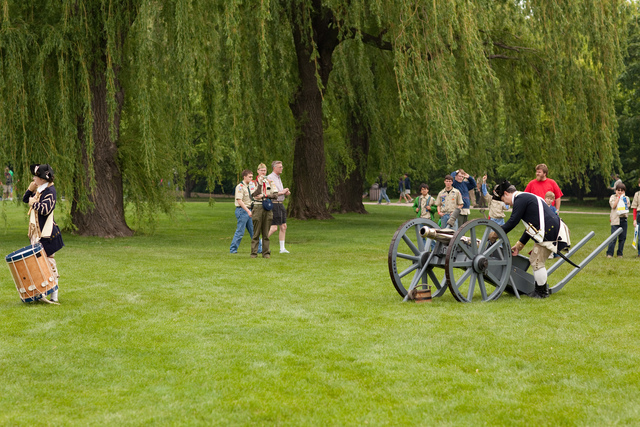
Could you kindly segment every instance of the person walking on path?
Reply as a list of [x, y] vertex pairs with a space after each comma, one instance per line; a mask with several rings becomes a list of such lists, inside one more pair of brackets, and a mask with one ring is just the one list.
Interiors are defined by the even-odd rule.
[[410, 194], [411, 192], [411, 183], [408, 174], [404, 174], [404, 188], [406, 201], [410, 203], [414, 201]]
[[252, 213], [250, 209], [251, 205], [251, 195], [250, 185], [253, 178], [253, 172], [247, 169], [242, 172], [242, 181], [236, 186], [235, 193], [235, 215], [237, 219], [237, 227], [231, 243], [230, 250], [230, 254], [237, 254], [238, 248], [244, 235], [245, 229], [248, 231], [250, 236], [253, 236], [253, 232]]
[[286, 210], [283, 203], [284, 203], [285, 197], [291, 194], [289, 188], [284, 188], [280, 176], [283, 170], [283, 165], [281, 161], [277, 160], [272, 162], [272, 173], [266, 177], [275, 184], [278, 195], [277, 199], [273, 203], [273, 220], [268, 235], [270, 236], [279, 229], [279, 235], [280, 253], [290, 253], [285, 247], [285, 242], [287, 226], [286, 221]]
[[398, 203], [400, 203], [403, 198], [407, 203], [414, 201], [413, 200], [410, 195], [410, 179], [406, 173], [399, 179], [399, 194], [400, 192]]
[[548, 168], [546, 164], [538, 164], [536, 167], [536, 178], [529, 182], [524, 191], [528, 193], [534, 194], [544, 199], [548, 191], [552, 191], [555, 196], [554, 205], [557, 210], [558, 216], [560, 213], [561, 198], [563, 194], [558, 185], [554, 180], [547, 177], [548, 172]]
[[382, 174], [380, 174], [377, 181], [378, 181], [379, 186], [380, 190], [380, 196], [379, 194], [378, 204], [380, 204], [384, 197], [385, 201], [386, 199], [387, 204], [390, 204], [390, 200], [387, 194], [388, 183], [386, 179], [384, 178]]
[[404, 182], [404, 176], [401, 176], [400, 180], [399, 181], [399, 188], [398, 186], [399, 198], [398, 203], [401, 203], [401, 201], [403, 198], [405, 203], [406, 202]]

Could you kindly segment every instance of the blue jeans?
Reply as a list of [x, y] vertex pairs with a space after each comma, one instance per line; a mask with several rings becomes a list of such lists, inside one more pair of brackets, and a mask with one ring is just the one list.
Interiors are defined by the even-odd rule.
[[[447, 223], [449, 219], [451, 214], [449, 213], [447, 213], [441, 217], [441, 228], [448, 228]], [[453, 230], [457, 230], [458, 228], [458, 221], [457, 219], [453, 227], [452, 228]]]
[[235, 215], [237, 219], [237, 226], [230, 248], [230, 253], [237, 253], [238, 248], [244, 235], [245, 229], [249, 232], [249, 236], [252, 237], [253, 235], [253, 226], [252, 219], [244, 209], [240, 207], [236, 207], [235, 211]]
[[387, 190], [387, 188], [385, 187], [381, 187], [380, 189], [380, 193], [379, 197], [378, 204], [380, 204], [383, 198], [388, 202], [386, 203], [390, 203], [390, 200], [386, 192]]
[[491, 218], [491, 220], [495, 222], [499, 225], [504, 225], [505, 223], [504, 218]]
[[627, 218], [620, 218], [620, 225], [611, 225], [611, 233], [613, 234], [618, 228], [622, 228], [623, 230], [622, 234], [621, 234], [609, 244], [607, 251], [607, 255], [612, 256], [615, 248], [616, 240], [618, 240], [618, 246], [617, 255], [621, 257], [623, 256], [623, 250], [626, 239], [627, 231]]

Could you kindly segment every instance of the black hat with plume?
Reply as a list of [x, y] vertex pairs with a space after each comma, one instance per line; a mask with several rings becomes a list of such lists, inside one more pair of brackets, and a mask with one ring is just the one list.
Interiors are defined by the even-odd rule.
[[502, 197], [509, 187], [513, 186], [512, 185], [509, 181], [506, 180], [502, 182], [502, 183], [495, 186], [493, 192], [492, 198], [497, 201], [501, 201]]
[[52, 168], [47, 164], [32, 164], [30, 167], [31, 174], [52, 183], [54, 179], [54, 172]]

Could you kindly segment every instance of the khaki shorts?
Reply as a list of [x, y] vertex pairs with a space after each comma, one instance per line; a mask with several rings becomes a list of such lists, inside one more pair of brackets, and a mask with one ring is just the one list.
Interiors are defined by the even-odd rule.
[[529, 258], [530, 264], [534, 271], [541, 269], [545, 267], [545, 262], [549, 257], [552, 251], [536, 243], [535, 243], [532, 251]]

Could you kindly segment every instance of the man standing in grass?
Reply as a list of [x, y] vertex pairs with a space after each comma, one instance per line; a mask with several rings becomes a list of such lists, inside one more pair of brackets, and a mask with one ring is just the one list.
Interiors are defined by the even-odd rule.
[[252, 213], [250, 209], [251, 205], [250, 189], [249, 186], [253, 178], [253, 174], [252, 171], [247, 169], [242, 172], [242, 176], [243, 180], [236, 186], [235, 195], [235, 215], [237, 219], [237, 226], [230, 248], [230, 254], [236, 254], [239, 246], [244, 235], [245, 227], [249, 234], [249, 235], [253, 237]]
[[270, 246], [269, 233], [272, 221], [273, 215], [272, 209], [265, 208], [263, 204], [266, 199], [273, 199], [277, 198], [277, 192], [274, 183], [266, 177], [266, 173], [267, 169], [265, 164], [261, 163], [258, 167], [258, 177], [255, 182], [255, 189], [252, 194], [253, 198], [252, 218], [254, 233], [252, 237], [251, 248], [251, 258], [256, 258], [260, 251], [260, 247], [263, 241], [262, 254], [263, 258], [270, 258]]
[[272, 224], [269, 231], [269, 237], [280, 228], [279, 235], [280, 253], [290, 253], [285, 247], [285, 240], [287, 227], [286, 220], [286, 210], [283, 203], [286, 196], [291, 194], [289, 188], [284, 188], [280, 176], [283, 170], [283, 166], [281, 161], [277, 160], [272, 162], [272, 173], [266, 177], [275, 184], [278, 195], [277, 199], [273, 203], [273, 217]]
[[470, 191], [474, 191], [476, 187], [476, 182], [474, 178], [468, 174], [463, 169], [459, 169], [451, 173], [451, 175], [454, 179], [452, 186], [460, 191], [463, 201], [463, 205], [459, 217], [459, 223], [464, 224], [467, 220], [470, 213], [471, 202], [470, 199]]
[[560, 213], [561, 198], [563, 194], [558, 185], [553, 179], [547, 178], [548, 168], [546, 164], [538, 164], [536, 167], [536, 178], [528, 183], [524, 191], [538, 196], [544, 199], [548, 191], [553, 192], [555, 196], [554, 205], [557, 210], [558, 216]]

